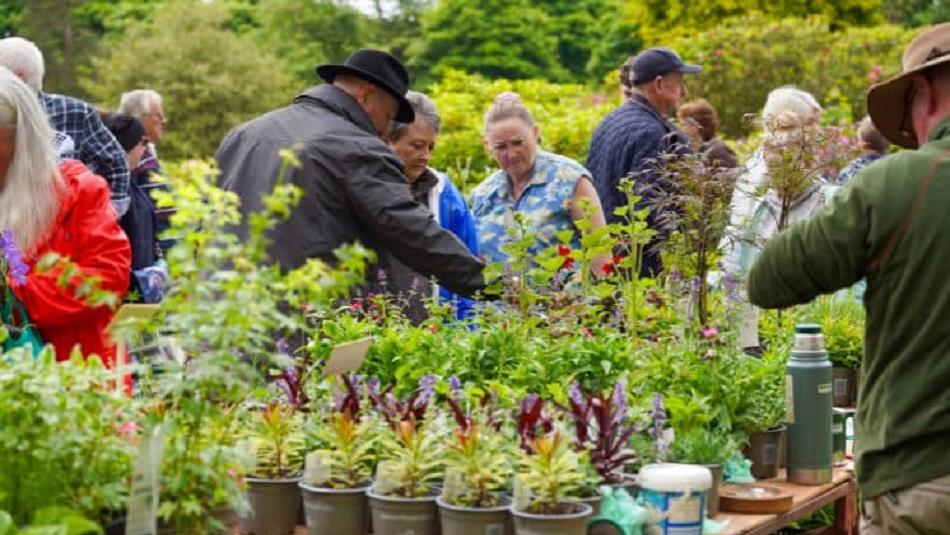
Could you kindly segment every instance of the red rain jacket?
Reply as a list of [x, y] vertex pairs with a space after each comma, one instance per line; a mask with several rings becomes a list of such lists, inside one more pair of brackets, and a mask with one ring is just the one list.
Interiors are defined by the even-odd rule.
[[105, 180], [91, 172], [79, 161], [69, 160], [61, 164], [60, 169], [66, 188], [51, 236], [24, 259], [30, 269], [25, 285], [12, 285], [15, 295], [23, 302], [30, 320], [38, 329], [43, 341], [54, 346], [57, 360], [67, 360], [74, 346], [78, 344], [84, 357], [96, 353], [109, 368], [115, 364], [116, 348], [105, 329], [115, 313], [107, 307], [92, 308], [74, 296], [74, 285], [64, 289], [59, 286], [55, 276], [37, 274], [34, 270], [36, 262], [49, 252], [55, 252], [70, 259], [84, 275], [101, 277], [101, 289], [116, 293], [121, 300], [126, 294], [129, 283], [131, 256], [129, 241], [119, 225], [116, 213], [110, 204], [110, 190]]

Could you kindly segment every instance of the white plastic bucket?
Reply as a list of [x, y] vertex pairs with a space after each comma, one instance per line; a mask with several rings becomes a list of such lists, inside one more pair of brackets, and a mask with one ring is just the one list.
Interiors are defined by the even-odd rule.
[[653, 464], [642, 467], [639, 473], [639, 480], [643, 502], [649, 512], [645, 533], [667, 535], [701, 535], [705, 516], [706, 494], [712, 485], [712, 476], [710, 470], [702, 466], [681, 464]]

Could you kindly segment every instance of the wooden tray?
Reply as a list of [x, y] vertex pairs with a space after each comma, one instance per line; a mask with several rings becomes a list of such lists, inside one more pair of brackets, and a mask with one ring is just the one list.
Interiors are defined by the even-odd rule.
[[793, 497], [791, 493], [771, 485], [756, 483], [750, 484], [725, 484], [720, 489], [720, 509], [728, 512], [759, 514], [774, 514], [787, 512], [793, 508]]

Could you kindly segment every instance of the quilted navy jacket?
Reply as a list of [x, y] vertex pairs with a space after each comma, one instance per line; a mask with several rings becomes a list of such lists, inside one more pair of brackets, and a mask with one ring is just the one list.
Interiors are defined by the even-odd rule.
[[[638, 208], [645, 207], [653, 196], [651, 188], [658, 186], [659, 175], [655, 171], [655, 160], [663, 154], [673, 152], [681, 154], [690, 150], [685, 136], [655, 110], [642, 95], [635, 94], [601, 121], [593, 135], [589, 149], [586, 166], [591, 173], [608, 222], [615, 222], [619, 218], [613, 214], [615, 208], [625, 206], [627, 202], [626, 197], [617, 189], [621, 179], [631, 174], [636, 174], [637, 190], [641, 198]], [[661, 269], [659, 255], [654, 249], [665, 234], [656, 224], [657, 216], [652, 210], [648, 218], [650, 225], [658, 234], [646, 252], [641, 273], [645, 275], [654, 274]]]

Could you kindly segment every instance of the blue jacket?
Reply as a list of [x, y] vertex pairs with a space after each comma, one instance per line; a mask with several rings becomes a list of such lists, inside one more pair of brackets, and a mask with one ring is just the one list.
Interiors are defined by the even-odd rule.
[[[637, 209], [648, 205], [654, 194], [649, 187], [656, 186], [659, 179], [654, 160], [663, 154], [674, 152], [681, 153], [690, 151], [686, 137], [651, 106], [642, 95], [635, 94], [601, 121], [592, 137], [585, 166], [591, 173], [607, 220], [610, 224], [621, 218], [613, 214], [615, 209], [627, 205], [627, 198], [617, 189], [621, 179], [633, 173], [639, 173], [636, 183], [638, 194], [642, 197]], [[657, 215], [652, 210], [647, 218], [651, 228], [658, 232], [644, 256], [642, 274], [653, 274], [661, 269], [659, 254], [654, 249], [665, 234], [657, 226]]]
[[[442, 227], [452, 232], [463, 242], [475, 257], [479, 256], [476, 222], [462, 195], [447, 176], [441, 173], [435, 172], [439, 182], [429, 193], [428, 205], [430, 209], [437, 218]], [[455, 303], [457, 319], [463, 319], [468, 317], [474, 304], [473, 300], [455, 294], [440, 286], [438, 290], [441, 300]]]

